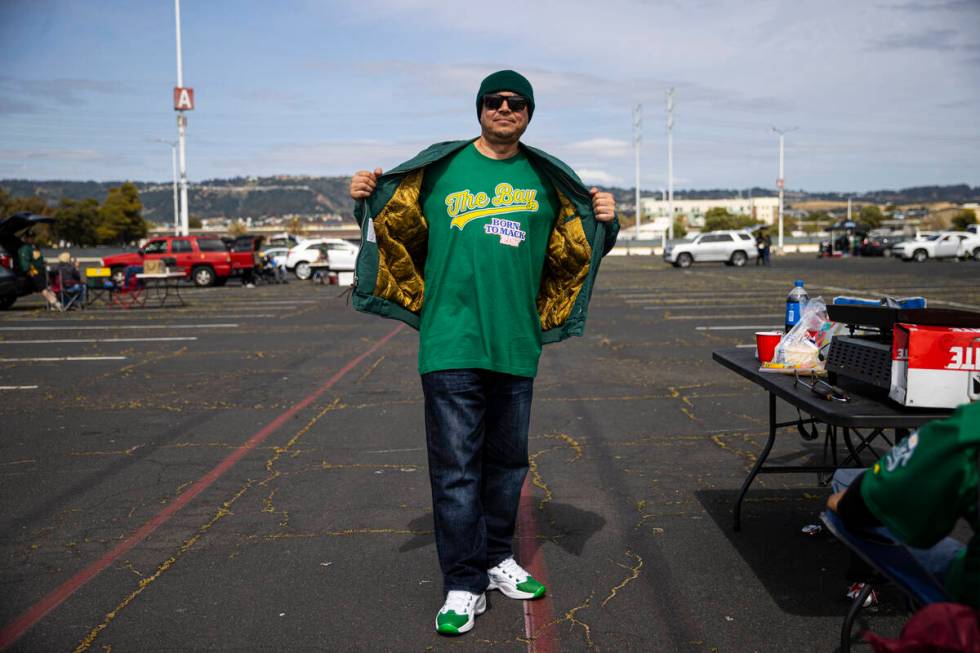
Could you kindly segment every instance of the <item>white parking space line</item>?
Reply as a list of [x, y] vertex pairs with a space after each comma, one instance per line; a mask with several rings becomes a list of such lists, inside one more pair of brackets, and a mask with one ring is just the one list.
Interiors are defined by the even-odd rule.
[[244, 301], [214, 302], [210, 304], [224, 307], [239, 306], [276, 306], [287, 305], [310, 304], [319, 303], [319, 300], [277, 300], [260, 301]]
[[928, 304], [941, 304], [946, 306], [950, 306], [958, 308], [970, 309], [973, 310], [980, 311], [980, 306], [976, 305], [957, 302], [940, 300], [931, 300], [927, 298]]
[[25, 358], [0, 358], [0, 362], [71, 362], [94, 361], [117, 360], [127, 360], [126, 356], [85, 356], [81, 357], [47, 357]]
[[[160, 318], [160, 314], [127, 314], [115, 316], [104, 315], [76, 320], [70, 319], [45, 319], [41, 320], [29, 318], [18, 318], [6, 320], [0, 320], [0, 324], [29, 324], [33, 323], [46, 324], [63, 323], [67, 325], [100, 321], [109, 323], [126, 322], [152, 321]], [[190, 320], [213, 319], [238, 319], [264, 317], [277, 317], [290, 313], [286, 309], [279, 313], [245, 313], [218, 311], [199, 311], [191, 313], [180, 313], [170, 312], [166, 315], [166, 319], [183, 319]]]
[[721, 304], [699, 305], [675, 304], [659, 304], [650, 306], [652, 305], [643, 306], [644, 310], [682, 310], [686, 311], [691, 310], [716, 310], [721, 307], [726, 308], [760, 308], [760, 304]]
[[738, 344], [740, 345], [736, 345], [736, 348], [756, 348], [757, 344]]
[[[631, 300], [650, 299], [668, 301], [672, 299], [687, 300], [692, 301], [698, 298], [715, 298], [719, 295], [717, 291], [693, 291], [689, 292], [668, 293], [662, 292], [652, 292], [628, 294], [621, 294], [617, 297], [624, 300]], [[723, 293], [725, 297], [741, 296], [750, 297], [759, 297], [759, 289], [734, 290], [727, 290]]]
[[157, 338], [113, 338], [99, 339], [95, 338], [65, 339], [16, 340], [0, 340], [0, 345], [13, 344], [48, 344], [87, 343], [136, 342], [161, 342], [184, 341], [197, 341], [198, 337], [161, 337]]
[[[76, 326], [70, 327], [73, 330], [102, 330], [125, 329], [199, 329], [222, 328], [235, 328], [240, 326], [236, 323], [225, 323], [223, 324], [199, 324], [195, 325], [169, 324], [127, 325], [107, 325], [85, 326]], [[32, 326], [28, 327], [0, 327], [0, 331], [65, 331], [68, 327], [40, 326]]]
[[771, 318], [776, 318], [783, 317], [783, 314], [777, 314], [761, 315], [757, 314], [747, 315], [733, 315], [730, 314], [726, 315], [672, 315], [666, 316], [662, 319], [669, 320], [717, 320], [740, 319], [744, 320], [748, 319]]
[[[36, 389], [40, 386], [34, 385], [26, 385], [24, 386], [0, 386], [0, 391], [31, 390]], [[13, 463], [5, 463], [8, 464], [15, 464]]]
[[696, 330], [701, 331], [728, 330], [763, 330], [782, 329], [786, 325], [733, 325], [731, 326], [699, 326], [695, 327]]
[[171, 316], [176, 318], [197, 319], [235, 319], [258, 318], [265, 318], [278, 317], [289, 312], [284, 310], [282, 313], [249, 313], [229, 312], [223, 311], [201, 311], [191, 314], [177, 315]]

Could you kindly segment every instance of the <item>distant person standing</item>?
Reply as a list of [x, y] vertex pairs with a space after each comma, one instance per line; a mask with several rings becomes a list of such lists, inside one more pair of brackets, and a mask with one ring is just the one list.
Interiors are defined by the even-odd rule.
[[388, 173], [360, 171], [353, 176], [350, 189], [363, 235], [353, 299], [356, 309], [398, 319], [419, 329], [419, 371], [421, 375], [436, 542], [446, 601], [434, 620], [437, 633], [452, 635], [468, 632], [486, 608], [485, 591], [495, 589], [512, 599], [538, 599], [546, 593], [545, 587], [515, 561], [512, 546], [521, 491], [528, 469], [528, 435], [533, 385], [543, 344], [583, 333], [588, 302], [602, 256], [613, 247], [618, 230], [612, 194], [587, 188], [563, 162], [519, 142], [536, 108], [531, 83], [515, 71], [503, 70], [484, 78], [475, 99], [481, 134], [474, 140], [438, 143]]
[[60, 308], [60, 303], [54, 293], [48, 288], [46, 264], [41, 251], [36, 245], [36, 239], [33, 232], [29, 231], [22, 236], [23, 244], [17, 249], [17, 263], [18, 269], [29, 281], [35, 292], [40, 293], [52, 308]]
[[770, 266], [771, 237], [769, 235], [767, 230], [764, 228], [759, 230], [756, 241], [759, 256], [756, 258], [756, 265]]

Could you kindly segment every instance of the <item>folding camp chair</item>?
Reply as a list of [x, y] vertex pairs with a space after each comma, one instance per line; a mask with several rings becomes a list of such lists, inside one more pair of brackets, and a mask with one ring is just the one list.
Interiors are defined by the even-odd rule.
[[[848, 529], [836, 513], [828, 510], [821, 513], [821, 520], [834, 535], [852, 551], [888, 580], [901, 589], [914, 609], [933, 603], [951, 601], [940, 579], [935, 578], [920, 562], [910, 548], [885, 534], [885, 529], [876, 529], [872, 532], [856, 533]], [[861, 591], [853, 601], [841, 629], [841, 653], [849, 653], [854, 620], [861, 611], [873, 588], [871, 583], [866, 583]], [[929, 549], [930, 553], [949, 554], [950, 558], [964, 546], [961, 542], [948, 537]]]
[[124, 278], [123, 283], [113, 289], [112, 298], [112, 304], [122, 308], [127, 308], [141, 307], [145, 306], [145, 287], [142, 281], [137, 275], [143, 272], [143, 267], [132, 265], [125, 268]]
[[114, 284], [111, 279], [111, 269], [107, 267], [88, 267], [83, 272], [83, 280], [86, 287], [86, 305], [93, 305], [100, 301], [109, 307], [112, 303], [111, 296], [114, 289]]
[[52, 274], [50, 286], [51, 290], [58, 296], [62, 311], [67, 311], [73, 308], [83, 309], [86, 304], [86, 299], [87, 289], [84, 283], [80, 279], [71, 277], [64, 269], [58, 269]]

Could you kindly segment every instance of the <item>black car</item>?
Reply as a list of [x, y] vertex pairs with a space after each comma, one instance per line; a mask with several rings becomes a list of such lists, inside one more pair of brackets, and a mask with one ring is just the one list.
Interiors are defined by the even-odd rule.
[[53, 223], [53, 218], [25, 212], [20, 212], [0, 221], [0, 310], [9, 309], [19, 297], [34, 293], [34, 286], [27, 277], [17, 273], [16, 264], [18, 249], [24, 244], [19, 235], [38, 224]]
[[861, 253], [862, 256], [890, 256], [892, 247], [899, 242], [908, 239], [899, 235], [868, 235], [862, 240]]
[[16, 300], [18, 296], [17, 276], [13, 270], [8, 268], [0, 264], [0, 311], [9, 308]]

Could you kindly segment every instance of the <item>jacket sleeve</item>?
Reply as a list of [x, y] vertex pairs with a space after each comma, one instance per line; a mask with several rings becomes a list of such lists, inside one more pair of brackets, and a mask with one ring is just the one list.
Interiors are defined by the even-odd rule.
[[612, 221], [605, 223], [605, 238], [603, 250], [603, 256], [609, 253], [614, 246], [616, 242], [620, 228], [618, 217], [615, 217]]
[[355, 200], [354, 211], [354, 216], [357, 223], [359, 227], [363, 226], [364, 219], [367, 213], [366, 200]]
[[901, 441], [866, 473], [860, 488], [861, 495], [870, 512], [902, 541], [914, 547], [929, 548], [950, 533], [960, 517], [975, 506], [977, 486], [976, 445], [970, 440], [980, 423], [980, 404], [968, 404], [961, 407], [948, 418], [928, 423], [916, 433]]
[[18, 265], [20, 272], [26, 274], [30, 273], [33, 256], [33, 249], [28, 245], [24, 244], [18, 249], [17, 254]]

